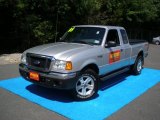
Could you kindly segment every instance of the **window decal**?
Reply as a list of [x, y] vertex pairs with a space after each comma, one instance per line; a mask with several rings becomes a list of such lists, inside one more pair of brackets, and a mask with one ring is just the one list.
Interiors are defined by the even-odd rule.
[[70, 32], [74, 32], [72, 31], [76, 28], [72, 27], [67, 31]]

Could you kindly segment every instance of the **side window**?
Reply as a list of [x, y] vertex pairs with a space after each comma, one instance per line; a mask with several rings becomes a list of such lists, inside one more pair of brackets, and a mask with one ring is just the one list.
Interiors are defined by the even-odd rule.
[[128, 44], [128, 39], [127, 34], [125, 30], [122, 29], [120, 30], [122, 38], [124, 44]]
[[117, 30], [112, 29], [114, 30], [109, 30], [107, 36], [106, 43], [107, 45], [108, 41], [115, 41], [118, 47], [119, 44], [120, 46], [119, 38]]

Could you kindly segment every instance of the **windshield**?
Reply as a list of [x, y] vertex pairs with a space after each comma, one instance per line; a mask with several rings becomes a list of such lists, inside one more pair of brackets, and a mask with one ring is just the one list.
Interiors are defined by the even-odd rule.
[[105, 30], [105, 28], [91, 27], [71, 27], [64, 35], [60, 41], [60, 42], [64, 42], [79, 43], [85, 44], [96, 45], [100, 45], [102, 42], [104, 36]]

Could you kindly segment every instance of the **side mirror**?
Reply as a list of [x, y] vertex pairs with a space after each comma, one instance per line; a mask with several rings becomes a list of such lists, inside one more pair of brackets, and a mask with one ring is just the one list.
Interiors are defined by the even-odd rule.
[[115, 41], [108, 41], [108, 43], [104, 46], [107, 47], [116, 47], [116, 45], [117, 45]]

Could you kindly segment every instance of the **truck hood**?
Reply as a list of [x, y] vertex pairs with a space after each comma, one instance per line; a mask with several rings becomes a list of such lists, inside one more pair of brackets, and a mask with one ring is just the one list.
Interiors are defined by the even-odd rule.
[[43, 55], [49, 56], [53, 56], [56, 59], [65, 60], [69, 57], [82, 51], [88, 50], [89, 49], [94, 47], [92, 46], [84, 44], [72, 43], [57, 42], [59, 43], [52, 43], [38, 46], [31, 48], [25, 51], [25, 53], [31, 53]]

